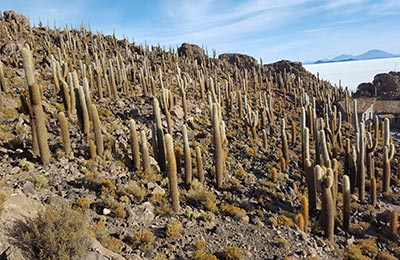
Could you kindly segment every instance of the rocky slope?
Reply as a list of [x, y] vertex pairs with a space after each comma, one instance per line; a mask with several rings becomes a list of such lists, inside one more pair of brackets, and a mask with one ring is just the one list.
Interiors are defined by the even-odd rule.
[[[393, 259], [400, 257], [398, 235], [390, 232], [389, 215], [399, 211], [399, 168], [395, 161], [399, 159], [397, 151], [389, 169], [392, 174], [389, 180], [390, 192], [382, 193], [384, 141], [379, 128], [376, 136], [377, 148], [373, 155], [379, 187], [377, 204], [373, 207], [367, 202], [372, 190], [367, 181], [365, 198], [358, 199], [357, 187], [351, 196], [350, 229], [343, 228], [343, 202], [342, 178], [350, 159], [346, 139], [355, 146], [357, 139], [351, 122], [343, 121], [339, 128], [333, 107], [336, 102], [347, 98], [347, 94], [306, 72], [300, 64], [287, 61], [260, 66], [254, 58], [237, 54], [224, 54], [217, 59], [207, 57], [202, 49], [186, 43], [177, 50], [165, 50], [157, 46], [140, 46], [109, 36], [94, 34], [86, 29], [30, 27], [25, 16], [6, 11], [0, 19], [0, 56], [4, 78], [1, 82], [0, 111], [0, 140], [1, 214], [0, 251], [2, 259], [32, 259], [58, 255], [60, 259], [360, 259]], [[324, 185], [334, 171], [338, 181], [336, 189], [328, 188], [336, 200], [333, 207], [334, 236], [330, 237], [327, 228], [325, 195], [318, 189], [315, 209], [308, 211], [308, 192], [302, 157], [302, 134], [306, 124], [310, 129], [309, 147], [312, 166], [323, 165], [324, 178], [315, 180], [316, 184]], [[313, 117], [328, 117], [323, 127], [320, 119], [320, 135], [328, 140], [316, 146], [312, 128]], [[174, 210], [171, 203], [173, 184], [171, 165], [176, 166], [180, 208]], [[165, 160], [165, 139], [168, 132], [173, 138], [175, 160]], [[35, 150], [35, 139], [47, 136], [50, 158], [47, 164], [42, 148]], [[44, 132], [31, 122], [45, 123], [46, 135], [34, 135], [34, 129]], [[60, 127], [60, 111], [65, 114], [68, 127]], [[31, 78], [38, 84], [39, 106], [32, 95], [36, 87]], [[307, 122], [301, 122], [302, 106], [307, 110]], [[189, 142], [184, 141], [182, 130], [185, 124]], [[321, 157], [321, 144], [325, 144], [327, 157]], [[25, 53], [32, 53], [33, 69], [29, 69], [29, 56]], [[71, 154], [67, 150], [66, 134], [70, 138]], [[139, 152], [135, 148], [134, 136], [139, 140]], [[138, 135], [134, 134], [131, 119], [135, 122]], [[222, 168], [222, 184], [216, 181]], [[157, 104], [159, 100], [161, 115], [157, 115]], [[329, 168], [327, 159], [336, 165]], [[397, 142], [393, 141], [396, 150], [400, 148]], [[95, 109], [100, 117], [96, 121]]]

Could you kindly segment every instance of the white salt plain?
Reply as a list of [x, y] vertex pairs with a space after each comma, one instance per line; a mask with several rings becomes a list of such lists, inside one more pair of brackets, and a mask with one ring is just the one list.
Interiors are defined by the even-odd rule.
[[316, 75], [318, 73], [322, 79], [329, 81], [333, 84], [339, 85], [339, 80], [341, 80], [341, 85], [345, 87], [346, 85], [351, 91], [355, 91], [360, 83], [367, 82], [372, 82], [376, 74], [381, 73], [386, 73], [392, 71], [400, 71], [400, 58], [390, 58], [386, 59], [381, 59], [369, 60], [355, 61], [341, 62], [317, 64], [303, 65], [307, 70]]

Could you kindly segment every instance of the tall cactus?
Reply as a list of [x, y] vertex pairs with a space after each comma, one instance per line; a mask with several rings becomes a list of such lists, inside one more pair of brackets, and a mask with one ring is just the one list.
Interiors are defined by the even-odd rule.
[[4, 93], [8, 93], [9, 92], [8, 85], [6, 83], [4, 75], [3, 66], [2, 62], [0, 60], [0, 91], [1, 93], [1, 89]]
[[333, 179], [332, 175], [328, 171], [323, 178], [321, 185], [322, 187], [322, 206], [323, 208], [322, 213], [324, 229], [324, 233], [325, 237], [329, 240], [333, 240], [334, 234], [334, 222], [335, 210], [335, 206], [333, 202], [332, 191]]
[[44, 165], [49, 165], [51, 157], [48, 142], [48, 133], [46, 128], [45, 115], [42, 108], [41, 99], [40, 86], [35, 83], [30, 87], [30, 95], [33, 112], [35, 122], [37, 138], [38, 142], [41, 159]]
[[314, 168], [309, 158], [307, 158], [305, 162], [305, 170], [304, 168], [306, 179], [308, 193], [309, 207], [309, 211], [313, 211], [316, 210], [316, 184], [317, 186], [316, 179], [316, 173], [314, 172]]
[[132, 118], [130, 121], [130, 143], [133, 161], [133, 168], [136, 170], [140, 168], [140, 154], [139, 143], [138, 139], [139, 139], [137, 131], [137, 127], [135, 122]]
[[377, 182], [375, 177], [373, 175], [370, 179], [370, 203], [375, 209], [377, 202]]
[[154, 97], [153, 100], [153, 115], [154, 123], [153, 132], [154, 130], [153, 137], [153, 149], [159, 165], [162, 172], [166, 172], [166, 156], [164, 139], [164, 135], [161, 118], [161, 113], [158, 99]]
[[217, 188], [221, 188], [223, 184], [224, 170], [224, 157], [222, 144], [223, 140], [222, 141], [221, 126], [220, 127], [221, 122], [219, 108], [218, 104], [214, 103], [212, 107], [212, 123], [213, 135], [213, 139], [215, 154], [214, 153], [215, 161], [215, 168], [216, 176]]
[[390, 191], [391, 169], [391, 160], [393, 159], [395, 151], [395, 145], [390, 143], [391, 136], [390, 135], [390, 123], [389, 119], [386, 118], [384, 121], [384, 133], [383, 162], [383, 192], [386, 193]]
[[196, 165], [197, 169], [198, 179], [201, 184], [204, 184], [205, 176], [204, 177], [203, 161], [200, 147], [198, 145], [196, 148]]
[[36, 130], [31, 132], [34, 135], [36, 135], [33, 139], [34, 141], [36, 137], [37, 142], [42, 163], [45, 165], [49, 165], [51, 157], [48, 142], [48, 133], [46, 128], [45, 115], [41, 102], [42, 95], [40, 86], [37, 84], [35, 82], [33, 71], [34, 71], [31, 51], [27, 48], [24, 47], [22, 50], [23, 61], [27, 85], [29, 90], [30, 102], [32, 109], [32, 118], [34, 122], [33, 126]]
[[104, 150], [103, 136], [102, 134], [101, 125], [98, 113], [97, 108], [95, 104], [91, 104], [91, 112], [93, 123], [93, 128], [95, 140], [97, 155], [100, 155], [98, 156], [102, 157]]
[[142, 130], [141, 133], [141, 142], [142, 160], [142, 168], [145, 173], [150, 173], [151, 171], [150, 160], [149, 156], [149, 152], [147, 142], [146, 134], [144, 130]]
[[71, 154], [71, 146], [70, 139], [69, 126], [66, 118], [64, 113], [63, 112], [59, 112], [58, 117], [60, 125], [62, 139], [64, 146], [64, 150], [67, 157], [69, 157]]
[[170, 134], [166, 134], [165, 137], [165, 141], [166, 149], [168, 173], [169, 187], [170, 196], [172, 204], [173, 211], [178, 214], [179, 208], [179, 194], [177, 180], [177, 171], [173, 141], [172, 137]]
[[290, 162], [289, 161], [289, 157], [288, 146], [287, 137], [285, 129], [285, 119], [283, 118], [281, 118], [281, 140], [282, 144], [281, 148], [282, 152], [282, 155], [285, 160], [286, 163]]
[[342, 189], [343, 193], [343, 229], [347, 231], [349, 229], [350, 223], [351, 203], [351, 197], [350, 184], [350, 180], [349, 176], [345, 175], [343, 177]]
[[358, 200], [362, 201], [364, 200], [365, 192], [365, 180], [366, 176], [365, 159], [366, 146], [365, 141], [366, 137], [365, 136], [365, 129], [364, 122], [360, 122], [359, 125], [358, 139], [358, 143], [357, 148], [358, 148], [357, 163], [358, 168], [357, 171], [357, 183], [359, 196]]
[[183, 125], [182, 130], [183, 139], [184, 157], [185, 180], [185, 185], [189, 188], [191, 184], [192, 178], [192, 166], [191, 149], [190, 149], [188, 137], [186, 125]]

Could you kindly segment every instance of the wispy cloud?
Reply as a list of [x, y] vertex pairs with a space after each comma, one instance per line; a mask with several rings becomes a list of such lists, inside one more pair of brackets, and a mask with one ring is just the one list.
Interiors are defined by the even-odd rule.
[[[176, 46], [186, 41], [217, 49], [217, 52], [242, 52], [271, 61], [283, 58], [310, 60], [333, 56], [338, 53], [352, 53], [372, 47], [400, 53], [398, 45], [400, 38], [396, 25], [400, 23], [400, 0], [230, 0], [154, 0], [150, 1], [112, 0], [74, 0], [64, 1], [42, 0], [29, 1], [19, 0], [2, 0], [2, 9], [14, 9], [27, 15], [37, 24], [39, 16], [44, 24], [48, 21], [52, 24], [55, 19], [59, 27], [65, 24], [77, 26], [90, 23], [94, 31], [100, 30], [107, 34], [112, 33], [114, 28], [119, 36], [126, 35], [130, 40], [134, 37], [137, 44], [146, 41], [151, 44], [159, 43], [166, 46]], [[339, 39], [344, 39], [338, 44]]]

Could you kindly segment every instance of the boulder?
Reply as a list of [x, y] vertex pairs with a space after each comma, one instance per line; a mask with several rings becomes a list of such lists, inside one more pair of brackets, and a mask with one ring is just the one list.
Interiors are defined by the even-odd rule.
[[222, 61], [225, 61], [233, 65], [237, 64], [236, 65], [239, 69], [243, 69], [252, 70], [253, 68], [258, 66], [257, 60], [254, 58], [248, 55], [235, 53], [225, 53], [220, 55], [219, 55], [218, 59]]
[[400, 72], [391, 72], [387, 73], [381, 73], [376, 75], [372, 83], [362, 83], [357, 87], [357, 91], [353, 95], [354, 98], [360, 98], [375, 97], [379, 99], [400, 99]]
[[378, 74], [374, 77], [373, 84], [375, 87], [376, 85], [378, 89], [378, 95], [380, 94], [379, 93], [396, 92], [400, 92], [400, 72], [391, 72], [387, 73], [382, 73]]
[[205, 53], [203, 49], [199, 46], [194, 44], [187, 43], [183, 43], [178, 49], [178, 55], [182, 57], [191, 57], [195, 59], [200, 65], [202, 59], [205, 55]]

